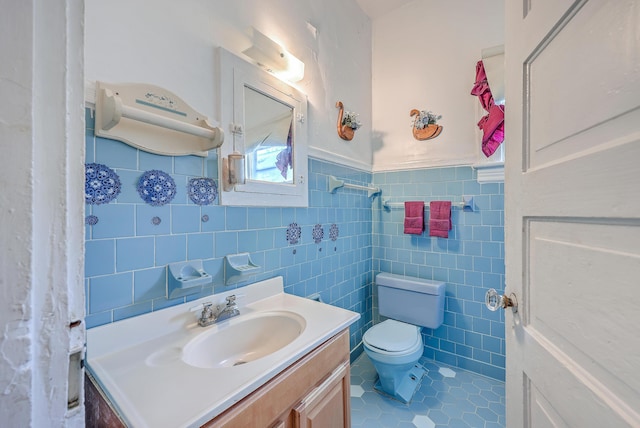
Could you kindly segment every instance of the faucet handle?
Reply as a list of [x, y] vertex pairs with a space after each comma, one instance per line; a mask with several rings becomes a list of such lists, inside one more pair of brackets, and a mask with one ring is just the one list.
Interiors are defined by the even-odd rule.
[[231, 305], [235, 304], [236, 297], [235, 293], [234, 295], [227, 296], [226, 299], [227, 305]]
[[207, 307], [211, 307], [213, 303], [209, 302], [205, 302], [191, 307], [189, 309], [190, 312], [200, 312], [206, 308]]
[[201, 317], [203, 318], [207, 318], [211, 317], [212, 313], [212, 306], [213, 306], [212, 302], [204, 302], [202, 305], [202, 312]]

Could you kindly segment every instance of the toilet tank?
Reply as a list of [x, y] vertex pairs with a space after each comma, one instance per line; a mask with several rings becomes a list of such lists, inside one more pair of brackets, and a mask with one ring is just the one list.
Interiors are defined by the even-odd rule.
[[444, 315], [445, 282], [428, 280], [408, 276], [385, 273], [379, 273], [376, 278], [379, 312], [383, 316], [415, 325], [436, 329], [442, 324]]

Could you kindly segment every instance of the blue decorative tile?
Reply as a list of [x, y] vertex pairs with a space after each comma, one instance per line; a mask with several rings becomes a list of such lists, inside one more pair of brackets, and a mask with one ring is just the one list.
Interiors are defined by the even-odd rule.
[[312, 238], [314, 242], [314, 243], [318, 244], [321, 242], [324, 237], [324, 230], [321, 224], [317, 224], [313, 227], [312, 234]]
[[95, 205], [108, 203], [112, 201], [118, 196], [121, 191], [121, 184], [119, 176], [110, 168], [106, 165], [95, 163], [87, 163], [85, 166], [85, 203]]
[[140, 177], [137, 186], [137, 190], [140, 197], [145, 203], [154, 206], [161, 206], [170, 203], [176, 195], [177, 190], [175, 181], [170, 175], [163, 171], [159, 170], [150, 170], [144, 172]]
[[218, 194], [217, 185], [212, 178], [193, 178], [189, 180], [187, 188], [188, 196], [192, 202], [198, 205], [210, 205], [214, 202]]
[[289, 224], [289, 225], [286, 231], [286, 240], [288, 244], [293, 245], [298, 244], [301, 238], [302, 233], [301, 228], [296, 222]]

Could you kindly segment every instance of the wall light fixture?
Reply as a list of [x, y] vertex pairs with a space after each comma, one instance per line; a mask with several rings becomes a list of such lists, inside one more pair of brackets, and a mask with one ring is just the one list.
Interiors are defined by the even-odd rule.
[[252, 27], [251, 32], [252, 41], [253, 45], [242, 52], [255, 61], [259, 65], [275, 75], [279, 78], [291, 82], [297, 82], [303, 79], [304, 75], [304, 63], [290, 53], [280, 45], [259, 31]]

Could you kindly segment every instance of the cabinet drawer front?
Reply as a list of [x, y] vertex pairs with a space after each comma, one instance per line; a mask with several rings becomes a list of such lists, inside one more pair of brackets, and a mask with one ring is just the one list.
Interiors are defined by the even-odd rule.
[[236, 428], [241, 426], [262, 427], [269, 427], [278, 419], [287, 420], [292, 408], [316, 386], [329, 376], [341, 364], [349, 361], [349, 330], [345, 329], [296, 362], [264, 385], [242, 400], [237, 404], [203, 426], [207, 428], [220, 427]]

